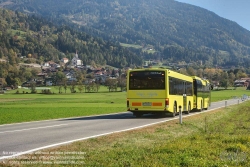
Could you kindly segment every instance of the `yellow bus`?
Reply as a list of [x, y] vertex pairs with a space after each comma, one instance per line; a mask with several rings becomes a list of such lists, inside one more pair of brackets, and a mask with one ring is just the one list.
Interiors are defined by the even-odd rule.
[[207, 110], [211, 103], [211, 94], [210, 89], [211, 91], [211, 86], [208, 80], [204, 79], [202, 79], [196, 76], [192, 76], [193, 80], [194, 97], [193, 99], [194, 109], [196, 109], [198, 111], [202, 111], [203, 109]]
[[[159, 69], [150, 68], [146, 69], [139, 69], [129, 70], [127, 76], [127, 110], [132, 112], [136, 117], [140, 117], [144, 114], [160, 114], [165, 115], [169, 114], [174, 117], [179, 111], [179, 107], [181, 107], [182, 112], [189, 114], [190, 111], [195, 109], [199, 110], [201, 106], [207, 108], [210, 101], [206, 96], [201, 94], [200, 87], [200, 81], [203, 83], [204, 87], [208, 81], [203, 80], [197, 77], [193, 77], [178, 73], [174, 71], [167, 69]], [[201, 105], [196, 104], [198, 101], [202, 101]], [[194, 90], [198, 88], [198, 91]]]

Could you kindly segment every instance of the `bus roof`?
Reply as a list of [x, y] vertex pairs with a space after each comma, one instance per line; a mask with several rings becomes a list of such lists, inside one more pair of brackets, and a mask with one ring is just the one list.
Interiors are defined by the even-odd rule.
[[209, 80], [195, 76], [192, 76], [193, 79], [197, 79], [202, 81], [201, 82], [205, 85], [210, 83]]
[[164, 71], [168, 73], [165, 75], [170, 76], [176, 78], [182, 79], [187, 81], [192, 82], [193, 80], [194, 79], [190, 76], [183, 74], [180, 73], [169, 69], [159, 68], [146, 68], [142, 69], [133, 69], [128, 71], [128, 72], [145, 71]]

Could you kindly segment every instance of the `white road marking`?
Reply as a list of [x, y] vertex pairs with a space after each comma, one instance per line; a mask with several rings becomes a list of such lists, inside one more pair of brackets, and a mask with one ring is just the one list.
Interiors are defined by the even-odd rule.
[[14, 130], [10, 131], [6, 131], [0, 132], [0, 134], [7, 133], [19, 132], [32, 130], [43, 129], [54, 127], [65, 126], [69, 124], [60, 124], [58, 125], [46, 126], [42, 127], [30, 128], [26, 129]]
[[83, 118], [83, 117], [86, 118], [91, 117], [104, 116], [120, 114], [124, 113], [128, 113], [128, 111], [124, 111], [126, 112], [111, 113], [107, 114], [91, 115], [87, 116], [74, 117], [60, 118], [45, 120], [34, 121], [26, 122], [15, 123], [5, 124], [0, 125], [0, 127], [3, 126], [12, 126], [20, 124], [24, 124], [35, 123], [45, 122], [52, 121], [65, 120], [70, 119], [74, 118], [72, 119]]
[[95, 138], [103, 136], [112, 134], [116, 133], [123, 132], [127, 131], [141, 128], [157, 124], [170, 121], [175, 119], [179, 119], [176, 117], [168, 120], [165, 120], [153, 123], [140, 126], [132, 128], [125, 129], [123, 130], [110, 132], [97, 135], [95, 135], [87, 137], [77, 139], [64, 142], [54, 144], [45, 146], [22, 152], [20, 152], [16, 154], [13, 155], [0, 157], [0, 160], [14, 158], [25, 154], [29, 154], [36, 151], [49, 148], [53, 147], [67, 144], [79, 141], [86, 140], [91, 138]]

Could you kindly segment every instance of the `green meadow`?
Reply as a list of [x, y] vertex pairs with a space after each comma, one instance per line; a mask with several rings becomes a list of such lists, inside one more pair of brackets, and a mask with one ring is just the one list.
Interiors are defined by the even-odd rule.
[[232, 98], [240, 98], [244, 95], [250, 96], [250, 90], [246, 90], [246, 88], [244, 87], [237, 87], [236, 89], [232, 87], [231, 87], [227, 89], [221, 88], [212, 91], [211, 94], [211, 98], [212, 102], [226, 100]]
[[[53, 89], [56, 93], [52, 94], [29, 94], [31, 93], [26, 94], [26, 92], [30, 92], [30, 90], [24, 90], [25, 94], [22, 93], [18, 94], [14, 93], [17, 91], [12, 91], [2, 95], [0, 95], [0, 113], [1, 115], [0, 120], [0, 124], [5, 124], [21, 122], [33, 121], [53, 119], [62, 118], [94, 115], [111, 113], [122, 112], [126, 111], [126, 92], [108, 92], [107, 88], [103, 86], [98, 93], [69, 93], [69, 91], [65, 93], [59, 94], [57, 89], [53, 88], [52, 91], [53, 93]], [[23, 92], [22, 88], [19, 92]]]
[[[19, 89], [19, 94], [16, 94], [17, 90], [7, 91], [7, 93], [0, 95], [0, 124], [4, 124], [43, 120], [73, 117], [95, 115], [122, 112], [126, 112], [126, 92], [108, 92], [107, 87], [100, 87], [99, 92], [95, 93], [85, 93], [84, 91], [81, 93], [76, 89], [79, 92], [75, 93], [70, 93], [69, 87], [65, 92], [63, 88], [60, 95], [57, 87], [50, 87], [52, 94], [40, 94], [41, 90], [37, 89], [38, 94], [30, 94], [30, 89]], [[230, 89], [226, 90], [222, 89], [212, 91], [212, 102], [217, 101], [229, 99], [235, 97], [240, 97], [244, 94], [250, 96], [250, 91], [245, 90], [245, 88], [237, 88], [236, 90]]]
[[120, 43], [121, 46], [126, 47], [130, 47], [138, 49], [141, 49], [143, 47], [140, 45], [136, 45], [123, 43]]

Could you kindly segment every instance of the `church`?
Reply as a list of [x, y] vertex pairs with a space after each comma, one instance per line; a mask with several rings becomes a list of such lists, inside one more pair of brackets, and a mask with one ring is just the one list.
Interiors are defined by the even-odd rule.
[[72, 62], [72, 66], [82, 66], [83, 65], [82, 60], [81, 61], [78, 57], [77, 51], [76, 53], [71, 62]]

